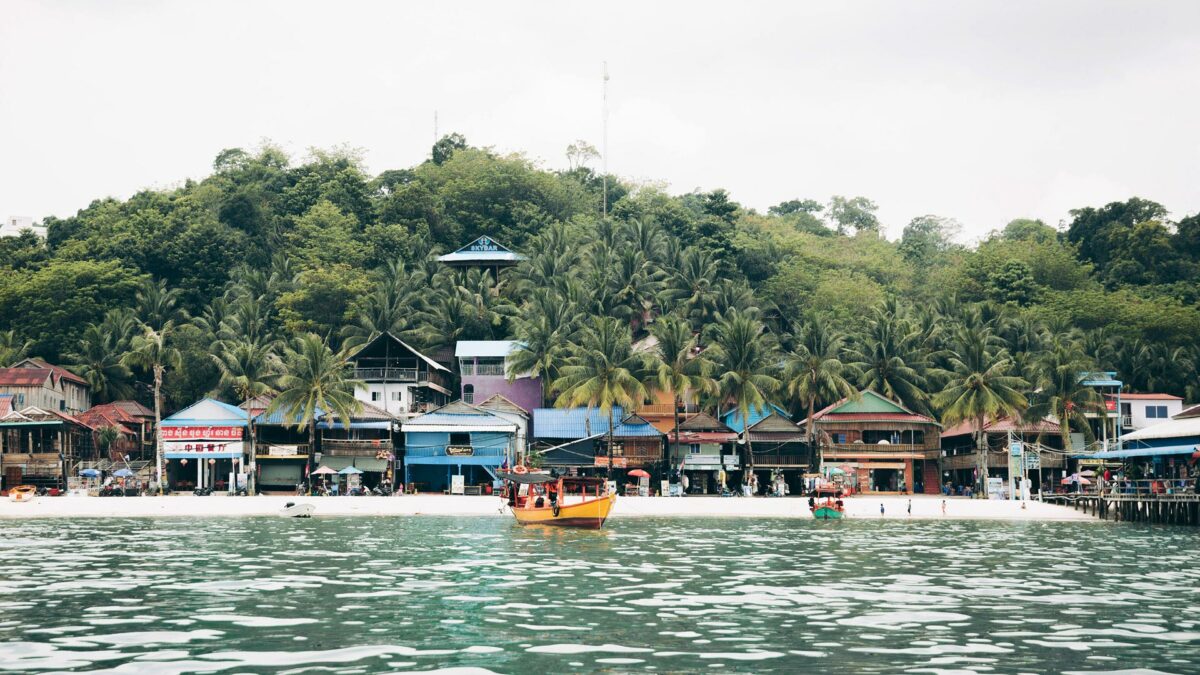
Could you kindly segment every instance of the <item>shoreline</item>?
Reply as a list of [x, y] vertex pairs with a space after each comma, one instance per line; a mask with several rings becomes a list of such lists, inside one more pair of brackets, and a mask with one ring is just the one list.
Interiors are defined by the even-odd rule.
[[[246, 497], [174, 495], [161, 497], [42, 497], [26, 504], [0, 500], [0, 521], [39, 518], [141, 518], [277, 516], [287, 502], [314, 504], [316, 517], [351, 516], [398, 517], [415, 516], [512, 517], [495, 496], [412, 495], [384, 497], [324, 497], [266, 496]], [[1052, 521], [1101, 522], [1094, 517], [1065, 506], [1028, 501], [1023, 511], [1016, 501], [946, 498], [946, 515], [941, 514], [942, 497], [926, 495], [857, 496], [844, 499], [847, 519], [900, 520], [993, 520], [1036, 522]], [[712, 496], [694, 497], [619, 497], [610, 518], [668, 517], [673, 518], [770, 518], [813, 519], [805, 498], [725, 498]], [[912, 515], [907, 514], [907, 502], [912, 499]], [[881, 503], [886, 511], [882, 517], [879, 512]]]

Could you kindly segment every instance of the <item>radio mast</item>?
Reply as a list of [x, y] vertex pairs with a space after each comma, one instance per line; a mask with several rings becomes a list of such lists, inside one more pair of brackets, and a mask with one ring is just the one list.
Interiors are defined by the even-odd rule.
[[608, 164], [608, 87], [609, 77], [606, 60], [603, 63], [603, 108], [602, 112], [603, 124], [602, 149], [602, 216], [607, 217], [607, 186]]

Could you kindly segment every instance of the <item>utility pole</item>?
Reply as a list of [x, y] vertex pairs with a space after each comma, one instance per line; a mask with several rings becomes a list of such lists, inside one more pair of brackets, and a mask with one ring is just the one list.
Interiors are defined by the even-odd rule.
[[602, 93], [603, 105], [602, 116], [603, 120], [602, 153], [602, 216], [607, 217], [607, 187], [608, 165], [608, 87], [609, 77], [606, 60], [603, 64], [603, 95]]
[[433, 125], [433, 145], [436, 145], [439, 139], [439, 127], [438, 112], [435, 108], [434, 112]]

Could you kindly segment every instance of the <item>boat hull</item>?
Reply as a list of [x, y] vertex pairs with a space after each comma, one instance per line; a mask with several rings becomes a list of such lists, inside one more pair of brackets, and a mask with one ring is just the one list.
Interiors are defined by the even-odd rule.
[[300, 518], [311, 518], [315, 510], [315, 506], [310, 503], [303, 503], [301, 504], [294, 504], [286, 507], [280, 511], [279, 515], [283, 517]]
[[551, 507], [537, 508], [516, 508], [511, 511], [520, 525], [540, 525], [594, 529], [600, 529], [611, 511], [616, 499], [616, 494], [577, 503], [561, 506], [556, 516]]
[[813, 511], [813, 517], [816, 519], [839, 519], [843, 518], [843, 512], [832, 506], [821, 505], [814, 508]]
[[29, 486], [19, 486], [12, 488], [9, 492], [9, 497], [12, 502], [29, 502], [34, 500], [36, 496], [36, 488]]

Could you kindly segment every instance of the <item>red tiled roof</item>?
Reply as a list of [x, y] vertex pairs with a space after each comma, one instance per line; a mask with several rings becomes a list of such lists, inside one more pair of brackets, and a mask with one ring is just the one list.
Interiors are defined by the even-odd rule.
[[40, 368], [50, 370], [55, 373], [58, 377], [74, 382], [83, 386], [89, 386], [88, 382], [81, 377], [66, 369], [49, 363], [39, 358], [33, 357], [24, 360], [20, 363], [31, 363], [36, 365]]
[[12, 402], [13, 398], [12, 395], [0, 395], [0, 416], [8, 414], [12, 409]]
[[892, 421], [937, 424], [930, 418], [913, 413], [827, 413], [819, 418], [813, 417], [822, 424], [852, 422]]
[[[1124, 393], [1120, 395], [1120, 400], [1183, 400], [1181, 397], [1167, 394], [1143, 393]], [[1106, 398], [1115, 400], [1119, 397], [1114, 394], [1105, 394]]]
[[32, 368], [0, 368], [0, 386], [20, 386], [24, 387], [33, 386], [41, 386], [54, 372], [48, 369]]
[[136, 401], [130, 400], [119, 400], [105, 405], [112, 406], [119, 409], [134, 418], [141, 417], [153, 418], [155, 412], [146, 406]]

